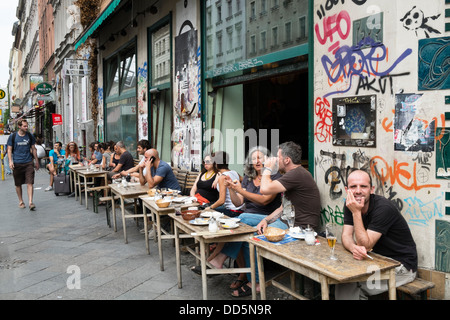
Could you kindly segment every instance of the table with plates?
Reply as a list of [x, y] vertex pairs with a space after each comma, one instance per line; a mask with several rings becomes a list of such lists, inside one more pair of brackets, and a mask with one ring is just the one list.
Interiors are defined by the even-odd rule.
[[[149, 209], [153, 223], [153, 227], [155, 231], [155, 236], [154, 240], [158, 242], [158, 249], [160, 261], [160, 270], [164, 272], [164, 264], [162, 246], [162, 240], [175, 238], [174, 234], [163, 228], [161, 224], [161, 217], [166, 216], [170, 213], [175, 213], [176, 210], [184, 210], [190, 207], [196, 206], [200, 205], [196, 202], [192, 202], [189, 197], [176, 197], [170, 200], [171, 204], [165, 208], [161, 208], [155, 203], [154, 197], [146, 196], [142, 196], [138, 197], [142, 200], [143, 207], [143, 211]], [[149, 253], [147, 222], [145, 222], [144, 229], [146, 236], [146, 240], [147, 252]], [[190, 200], [189, 203], [184, 203], [183, 199]], [[177, 201], [178, 198], [181, 201]]]
[[[123, 230], [125, 243], [127, 243], [126, 224], [126, 218], [144, 218], [145, 227], [147, 222], [147, 216], [145, 210], [141, 213], [137, 213], [136, 206], [136, 202], [139, 196], [146, 194], [148, 190], [148, 186], [146, 185], [143, 186], [138, 183], [128, 183], [127, 187], [121, 183], [113, 183], [108, 185], [111, 191], [114, 200], [114, 195], [118, 196], [120, 200], [120, 204], [123, 226]], [[125, 208], [125, 199], [134, 199], [134, 213], [128, 212]], [[115, 208], [115, 201], [112, 201], [112, 207], [113, 219], [114, 231], [117, 231], [116, 219]], [[146, 231], [146, 241], [148, 244], [148, 236]]]
[[[246, 273], [250, 272], [252, 276], [252, 283], [255, 276], [255, 260], [254, 255], [250, 255], [251, 266], [244, 268], [228, 268], [218, 269], [208, 263], [206, 253], [208, 244], [213, 243], [239, 242], [244, 241], [248, 241], [253, 235], [256, 229], [243, 223], [238, 223], [237, 227], [233, 229], [221, 229], [214, 233], [208, 231], [208, 224], [198, 223], [193, 220], [188, 221], [183, 219], [183, 217], [174, 213], [168, 214], [174, 221], [175, 244], [176, 250], [176, 259], [178, 283], [178, 287], [182, 288], [181, 264], [180, 257], [180, 233], [184, 232], [188, 236], [193, 237], [199, 244], [200, 250], [200, 254], [187, 247], [188, 252], [195, 256], [200, 262], [201, 267], [202, 289], [203, 299], [207, 300], [207, 275], [216, 274], [241, 273]], [[253, 292], [253, 300], [257, 295]]]
[[[251, 253], [256, 248], [256, 253], [258, 265], [261, 299], [266, 299], [266, 285], [273, 285], [299, 299], [306, 298], [295, 291], [295, 278], [291, 276], [291, 289], [275, 280], [266, 281], [264, 271], [263, 258], [268, 259], [289, 269], [294, 272], [301, 274], [321, 284], [322, 300], [329, 300], [329, 285], [334, 284], [366, 281], [375, 275], [372, 273], [377, 270], [379, 276], [378, 280], [388, 280], [389, 290], [389, 299], [396, 300], [395, 279], [395, 268], [401, 264], [397, 261], [374, 253], [369, 253], [373, 259], [358, 260], [354, 259], [352, 254], [344, 248], [342, 244], [336, 242], [335, 249], [335, 254], [338, 260], [331, 260], [330, 257], [331, 250], [327, 243], [327, 239], [322, 237], [317, 237], [316, 245], [307, 245], [305, 241], [300, 237], [300, 239], [281, 244], [274, 242], [269, 242], [260, 237], [254, 237], [249, 240]], [[255, 284], [253, 281], [252, 286], [253, 292], [255, 292]]]

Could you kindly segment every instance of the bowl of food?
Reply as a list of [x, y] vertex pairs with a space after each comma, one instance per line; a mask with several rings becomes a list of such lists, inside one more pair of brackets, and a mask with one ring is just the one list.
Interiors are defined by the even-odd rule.
[[184, 210], [186, 211], [182, 211], [181, 214], [184, 220], [192, 220], [199, 217], [200, 215], [200, 210]]
[[286, 233], [286, 231], [282, 229], [274, 227], [267, 227], [265, 230], [264, 235], [268, 241], [272, 242], [276, 242], [281, 241], [284, 237]]
[[158, 199], [160, 200], [156, 200], [156, 203], [159, 208], [167, 208], [171, 203], [172, 202], [164, 199]]

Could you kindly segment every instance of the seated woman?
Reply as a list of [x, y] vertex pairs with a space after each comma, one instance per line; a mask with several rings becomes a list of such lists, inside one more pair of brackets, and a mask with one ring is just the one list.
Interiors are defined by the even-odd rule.
[[242, 213], [243, 205], [239, 206], [235, 206], [231, 200], [229, 191], [225, 184], [227, 179], [233, 181], [240, 181], [240, 177], [237, 172], [228, 168], [229, 157], [227, 153], [222, 151], [219, 151], [214, 154], [213, 158], [219, 172], [219, 175], [217, 185], [217, 189], [219, 192], [219, 196], [218, 200], [211, 205], [210, 208], [215, 210], [221, 212], [230, 217], [235, 217]]
[[111, 154], [110, 145], [107, 143], [100, 143], [99, 145], [99, 149], [102, 155], [102, 160], [101, 165], [100, 165], [103, 170], [105, 170], [109, 171], [110, 169], [109, 165], [111, 158]]
[[203, 164], [204, 164], [204, 168], [198, 176], [191, 189], [190, 194], [191, 197], [196, 197], [198, 202], [201, 204], [208, 203], [215, 203], [219, 197], [219, 193], [216, 188], [213, 187], [214, 182], [216, 179], [218, 171], [216, 164], [210, 155], [206, 155], [204, 159]]
[[73, 141], [72, 141], [68, 143], [66, 147], [65, 154], [66, 159], [70, 159], [68, 158], [70, 157], [72, 164], [77, 164], [81, 161], [81, 157], [79, 149], [77, 143], [76, 143]]
[[[245, 164], [245, 176], [242, 182], [227, 180], [226, 185], [230, 192], [231, 199], [236, 206], [244, 204], [246, 207], [245, 212], [238, 216], [241, 222], [255, 227], [261, 221], [281, 206], [281, 194], [267, 195], [261, 195], [260, 190], [263, 164], [266, 158], [270, 156], [270, 152], [265, 147], [254, 147], [249, 152]], [[222, 268], [224, 262], [229, 257], [235, 259], [239, 267], [250, 266], [249, 248], [247, 242], [234, 242], [230, 243], [226, 243], [220, 253], [210, 260], [211, 264], [218, 268]], [[233, 296], [238, 297], [251, 295], [251, 274], [239, 274], [238, 279], [234, 281], [230, 288], [235, 289], [232, 293]], [[279, 219], [269, 225], [278, 228], [286, 229], [287, 225]], [[277, 180], [281, 176], [278, 172], [271, 176], [272, 180]], [[258, 271], [256, 268], [256, 279], [258, 279]], [[239, 256], [240, 250], [244, 256]], [[257, 290], [259, 290], [259, 284], [257, 284]]]
[[112, 153], [110, 158], [109, 167], [111, 169], [107, 170], [109, 171], [115, 168], [118, 164], [120, 160], [120, 156], [121, 155], [117, 154], [116, 149], [117, 148], [115, 144], [115, 143], [110, 141], [110, 150], [114, 150], [114, 153]]

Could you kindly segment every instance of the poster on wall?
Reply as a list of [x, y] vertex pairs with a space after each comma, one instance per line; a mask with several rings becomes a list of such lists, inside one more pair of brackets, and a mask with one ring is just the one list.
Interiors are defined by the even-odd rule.
[[394, 131], [394, 150], [399, 151], [415, 151], [430, 152], [434, 150], [434, 143], [435, 121], [426, 121], [417, 116], [417, 112], [422, 94], [395, 94], [395, 108]]
[[436, 131], [436, 179], [445, 179], [450, 180], [450, 126], [445, 128], [437, 128]]
[[198, 31], [195, 25], [197, 10], [197, 6], [196, 1], [179, 1], [177, 4], [177, 14], [175, 43], [174, 72], [174, 131], [172, 135], [173, 146], [172, 153], [172, 161], [173, 165], [183, 169], [194, 171], [199, 171], [201, 163], [201, 143], [202, 139], [201, 132], [201, 110], [200, 101], [201, 97], [200, 88], [200, 50], [198, 42]]

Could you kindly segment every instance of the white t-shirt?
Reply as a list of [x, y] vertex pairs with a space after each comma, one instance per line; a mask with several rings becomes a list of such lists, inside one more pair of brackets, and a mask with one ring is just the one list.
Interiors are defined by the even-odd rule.
[[[244, 204], [238, 207], [234, 206], [234, 205], [230, 197], [229, 191], [227, 187], [226, 194], [226, 196], [225, 201], [223, 205], [228, 209], [233, 210], [239, 210], [244, 207]], [[222, 175], [225, 175], [230, 177], [233, 181], [235, 180], [239, 180], [239, 176], [237, 172], [233, 170], [229, 171], [227, 171], [222, 173]], [[219, 186], [220, 185], [217, 185], [217, 188], [220, 193]]]

